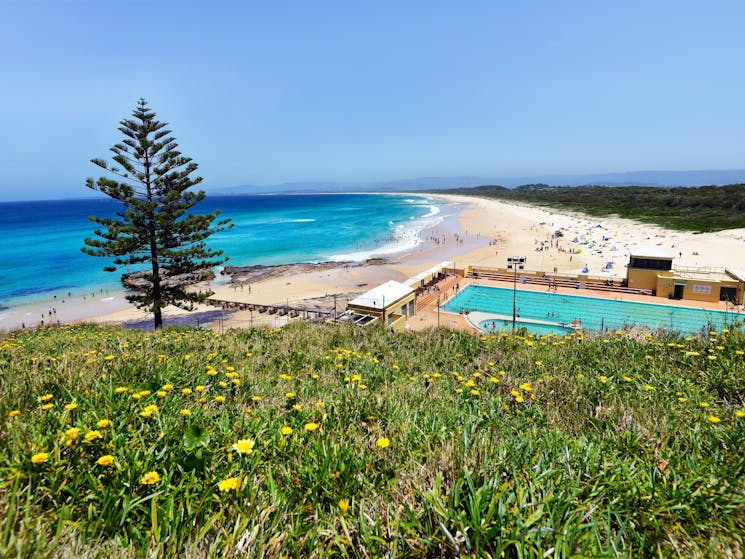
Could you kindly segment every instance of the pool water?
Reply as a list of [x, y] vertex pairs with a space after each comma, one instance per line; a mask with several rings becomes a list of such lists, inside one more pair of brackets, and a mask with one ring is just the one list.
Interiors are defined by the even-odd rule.
[[[671, 306], [566, 295], [560, 293], [524, 291], [518, 290], [516, 294], [517, 317], [571, 325], [575, 320], [585, 330], [599, 331], [620, 329], [629, 325], [645, 326], [652, 330], [661, 329], [687, 334], [691, 334], [706, 330], [717, 330], [733, 324], [742, 324], [742, 318], [737, 313], [676, 307]], [[458, 313], [462, 310], [477, 311], [512, 316], [513, 302], [513, 289], [469, 285], [444, 306], [445, 311]]]
[[[573, 329], [555, 325], [530, 323], [526, 322], [516, 322], [516, 329], [526, 328], [528, 332], [539, 336], [548, 335], [557, 335], [562, 337], [574, 331]], [[511, 320], [508, 321], [498, 320], [485, 320], [479, 323], [479, 327], [485, 332], [512, 332], [512, 324]]]

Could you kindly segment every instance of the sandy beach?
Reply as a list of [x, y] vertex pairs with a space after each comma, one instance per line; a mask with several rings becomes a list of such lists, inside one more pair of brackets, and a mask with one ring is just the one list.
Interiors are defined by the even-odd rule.
[[[675, 256], [674, 265], [680, 267], [736, 268], [745, 271], [745, 228], [712, 233], [679, 232], [616, 217], [596, 218], [585, 215], [481, 198], [438, 194], [433, 196], [457, 203], [464, 208], [458, 215], [421, 234], [421, 243], [409, 252], [391, 256], [386, 262], [365, 266], [350, 264], [319, 270], [284, 274], [254, 283], [232, 284], [224, 275], [211, 285], [216, 299], [258, 304], [292, 305], [309, 298], [335, 298], [338, 309], [344, 309], [349, 298], [388, 280], [402, 281], [444, 260], [450, 260], [457, 269], [469, 265], [505, 268], [508, 256], [524, 256], [527, 270], [574, 275], [586, 270], [589, 275], [617, 280], [624, 278], [630, 250], [642, 246], [657, 246]], [[60, 304], [50, 301], [16, 310], [17, 317], [27, 317], [27, 326], [37, 326], [42, 315], [54, 323], [65, 323], [83, 320], [112, 323], [146, 323], [150, 318], [148, 314], [131, 307], [121, 295], [101, 295], [97, 298], [89, 295], [84, 299], [77, 297]], [[239, 311], [220, 311], [208, 306], [202, 306], [196, 310], [213, 327], [225, 328], [266, 325], [274, 327], [283, 325], [287, 317]], [[164, 313], [166, 320], [183, 315], [185, 311], [169, 307]], [[58, 311], [49, 317], [50, 308]]]

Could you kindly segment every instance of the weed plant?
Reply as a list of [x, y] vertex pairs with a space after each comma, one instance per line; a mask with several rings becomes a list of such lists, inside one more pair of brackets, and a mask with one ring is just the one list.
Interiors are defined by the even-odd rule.
[[320, 327], [297, 323], [279, 331], [256, 329], [219, 334], [199, 329], [170, 329], [156, 333], [88, 326], [38, 330], [0, 338], [0, 557], [45, 557], [742, 557], [745, 528], [745, 337], [741, 331], [720, 331], [684, 338], [663, 333], [646, 336], [622, 331], [595, 338], [495, 334], [481, 337], [445, 328], [398, 334], [375, 328]]

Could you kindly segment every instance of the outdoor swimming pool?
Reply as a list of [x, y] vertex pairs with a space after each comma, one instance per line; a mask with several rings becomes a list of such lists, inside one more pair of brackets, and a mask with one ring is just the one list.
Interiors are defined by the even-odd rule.
[[[745, 314], [679, 307], [566, 295], [558, 293], [548, 293], [518, 290], [516, 296], [516, 306], [518, 317], [518, 327], [524, 326], [536, 333], [529, 323], [519, 323], [520, 319], [540, 320], [558, 325], [569, 324], [576, 320], [584, 330], [598, 331], [619, 329], [631, 325], [645, 326], [653, 330], [664, 329], [685, 334], [697, 333], [703, 330], [717, 330], [735, 324], [742, 324]], [[510, 329], [513, 305], [513, 289], [470, 285], [444, 305], [444, 311], [459, 313], [461, 309], [499, 315], [498, 322], [504, 330], [504, 320], [500, 317], [508, 317]], [[481, 324], [491, 328], [490, 321], [481, 320]]]

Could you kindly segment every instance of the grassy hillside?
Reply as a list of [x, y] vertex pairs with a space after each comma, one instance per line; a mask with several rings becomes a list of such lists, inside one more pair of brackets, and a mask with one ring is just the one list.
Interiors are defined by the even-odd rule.
[[739, 331], [714, 332], [699, 338], [642, 337], [620, 332], [594, 339], [495, 335], [480, 337], [445, 329], [398, 335], [385, 330], [310, 326], [295, 322], [282, 331], [252, 330], [217, 334], [196, 329], [154, 333], [93, 327], [68, 327], [30, 332], [0, 339], [0, 480], [0, 557], [58, 557], [199, 556], [210, 557], [538, 557], [743, 556], [745, 521], [745, 336]]
[[579, 211], [597, 216], [618, 215], [625, 218], [635, 219], [673, 229], [706, 232], [745, 227], [745, 183], [727, 186], [681, 187], [677, 188], [659, 187], [613, 187], [593, 186], [571, 187], [552, 187], [537, 185], [509, 189], [499, 186], [488, 186], [454, 189], [439, 192], [490, 197]]

